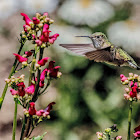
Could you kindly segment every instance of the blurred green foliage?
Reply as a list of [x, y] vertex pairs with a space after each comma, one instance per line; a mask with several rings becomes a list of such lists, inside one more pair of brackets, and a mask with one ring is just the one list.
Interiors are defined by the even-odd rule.
[[[61, 70], [63, 74], [61, 78], [57, 80], [56, 85], [60, 97], [57, 102], [58, 108], [50, 124], [51, 126], [53, 122], [53, 129], [58, 128], [59, 130], [57, 134], [57, 138], [63, 140], [91, 140], [96, 139], [96, 131], [101, 131], [108, 127], [114, 125], [112, 124], [117, 124], [119, 129], [118, 133], [115, 135], [122, 135], [124, 139], [126, 138], [127, 130], [128, 103], [128, 102], [123, 99], [124, 90], [124, 86], [122, 86], [120, 80], [119, 75], [122, 73], [128, 76], [129, 72], [139, 73], [131, 68], [124, 67], [120, 68], [101, 63], [95, 63], [94, 61], [90, 61], [83, 57], [70, 55], [66, 52], [58, 56], [59, 52], [52, 49], [53, 53], [52, 57], [56, 60], [57, 64], [61, 66]], [[93, 32], [97, 31], [106, 32], [107, 27], [112, 23], [116, 21], [125, 20], [130, 17], [132, 5], [131, 3], [126, 3], [119, 7], [115, 7], [115, 16], [111, 19], [93, 28], [87, 27]], [[133, 123], [132, 128], [140, 122], [139, 111], [140, 110], [139, 103], [135, 103], [133, 110]], [[51, 115], [53, 116], [54, 111]]]

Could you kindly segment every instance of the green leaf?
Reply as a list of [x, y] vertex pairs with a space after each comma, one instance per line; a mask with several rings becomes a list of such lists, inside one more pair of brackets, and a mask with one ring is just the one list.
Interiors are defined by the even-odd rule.
[[31, 138], [33, 139], [31, 140], [43, 140], [43, 138], [46, 134], [47, 133], [46, 131], [43, 135]]

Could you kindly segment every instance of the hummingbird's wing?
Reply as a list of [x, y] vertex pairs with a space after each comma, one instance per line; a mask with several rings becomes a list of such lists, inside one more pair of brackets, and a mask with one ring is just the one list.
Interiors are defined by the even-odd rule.
[[[86, 56], [86, 53], [96, 51], [98, 50], [96, 49], [92, 43], [90, 44], [58, 44], [61, 46], [64, 48], [65, 48], [79, 55]], [[99, 50], [102, 50], [108, 48], [110, 48], [110, 46], [106, 46], [108, 47], [102, 47], [101, 49], [97, 49]]]
[[79, 55], [85, 56], [85, 53], [97, 50], [97, 49], [94, 48], [93, 44], [58, 44], [61, 46], [64, 48], [65, 48]]
[[85, 55], [89, 60], [93, 60], [97, 62], [111, 62], [109, 63], [113, 62], [113, 58], [109, 51], [107, 50], [109, 49], [100, 49], [102, 50], [97, 50], [85, 53]]

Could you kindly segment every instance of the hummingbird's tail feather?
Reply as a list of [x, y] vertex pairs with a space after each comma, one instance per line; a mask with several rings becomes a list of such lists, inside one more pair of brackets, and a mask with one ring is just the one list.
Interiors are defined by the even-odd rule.
[[95, 51], [96, 50], [93, 45], [94, 44], [58, 44], [61, 46], [64, 48], [65, 48], [79, 55], [85, 56], [86, 53], [91, 51]]

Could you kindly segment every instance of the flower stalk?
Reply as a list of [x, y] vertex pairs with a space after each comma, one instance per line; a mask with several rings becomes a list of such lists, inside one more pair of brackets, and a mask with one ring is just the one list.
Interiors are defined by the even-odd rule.
[[15, 99], [15, 109], [14, 114], [13, 127], [13, 131], [12, 140], [15, 140], [16, 129], [17, 123], [17, 106], [18, 102], [17, 104], [17, 99]]
[[134, 101], [130, 101], [129, 108], [128, 121], [128, 131], [127, 140], [130, 140], [131, 134], [131, 126], [132, 112], [132, 102]]

